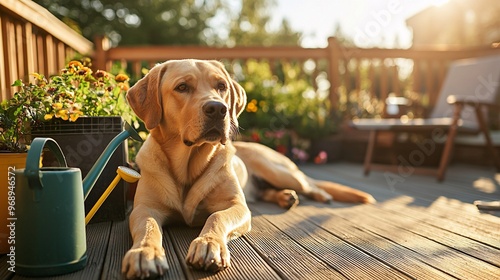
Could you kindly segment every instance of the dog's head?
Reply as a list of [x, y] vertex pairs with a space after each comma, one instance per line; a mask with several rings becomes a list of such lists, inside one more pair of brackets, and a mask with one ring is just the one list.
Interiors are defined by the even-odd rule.
[[142, 119], [149, 130], [159, 127], [179, 136], [185, 145], [189, 146], [202, 144], [207, 142], [224, 144], [238, 128], [237, 118], [246, 106], [246, 94], [243, 88], [233, 80], [220, 62], [216, 61], [194, 60], [173, 60], [154, 66], [147, 75], [130, 88], [127, 94], [128, 102], [138, 117]]

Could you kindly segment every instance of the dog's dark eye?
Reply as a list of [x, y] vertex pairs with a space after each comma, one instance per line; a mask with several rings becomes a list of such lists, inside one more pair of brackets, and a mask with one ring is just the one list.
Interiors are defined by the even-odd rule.
[[177, 92], [184, 93], [189, 91], [189, 88], [187, 84], [186, 83], [182, 83], [178, 85], [177, 85], [175, 89]]
[[217, 90], [220, 91], [226, 91], [227, 87], [225, 83], [220, 82], [220, 83], [217, 84]]

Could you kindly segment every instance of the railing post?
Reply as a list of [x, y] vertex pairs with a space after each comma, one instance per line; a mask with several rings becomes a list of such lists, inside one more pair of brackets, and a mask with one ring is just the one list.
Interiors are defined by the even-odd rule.
[[94, 53], [93, 62], [92, 62], [94, 70], [109, 70], [106, 67], [107, 61], [107, 57], [106, 53], [109, 45], [109, 38], [108, 40], [105, 36], [99, 35], [95, 37], [94, 42], [95, 49]]
[[333, 112], [337, 110], [339, 105], [338, 89], [340, 85], [340, 75], [339, 68], [340, 52], [341, 52], [339, 44], [335, 37], [328, 37], [328, 48], [327, 46], [328, 53], [327, 57], [328, 57], [329, 68], [328, 75], [330, 83], [330, 91], [329, 95], [330, 105], [330, 111]]
[[22, 26], [23, 36], [23, 55], [25, 60], [24, 63], [24, 74], [21, 78], [25, 80], [29, 80], [29, 74], [39, 70], [35, 68], [35, 51], [34, 47], [35, 45], [33, 41], [33, 36], [32, 23], [27, 22]]

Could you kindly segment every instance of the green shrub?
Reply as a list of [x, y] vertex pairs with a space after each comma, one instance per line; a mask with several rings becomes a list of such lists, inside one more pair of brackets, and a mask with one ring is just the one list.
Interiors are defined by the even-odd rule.
[[335, 129], [334, 121], [330, 114], [328, 94], [319, 90], [315, 90], [311, 82], [312, 77], [303, 72], [302, 63], [294, 63], [286, 62], [276, 65], [274, 73], [272, 72], [268, 62], [260, 62], [253, 60], [248, 60], [239, 73], [235, 73], [241, 85], [245, 88], [248, 98], [247, 108], [240, 118], [241, 133], [248, 136], [247, 131], [253, 132], [257, 129], [263, 132], [276, 132], [282, 130], [291, 130], [299, 137], [310, 139], [315, 139], [333, 133]]

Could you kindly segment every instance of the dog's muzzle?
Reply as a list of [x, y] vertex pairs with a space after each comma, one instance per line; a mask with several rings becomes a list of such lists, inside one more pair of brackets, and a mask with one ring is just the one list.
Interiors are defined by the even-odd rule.
[[220, 143], [224, 145], [228, 139], [228, 135], [226, 135], [226, 118], [228, 111], [227, 107], [224, 103], [216, 101], [208, 101], [202, 108], [203, 112], [206, 117], [202, 132], [199, 138], [194, 142], [186, 140], [184, 144], [188, 146], [192, 146], [197, 142], [201, 140], [207, 142], [211, 142], [220, 141]]

